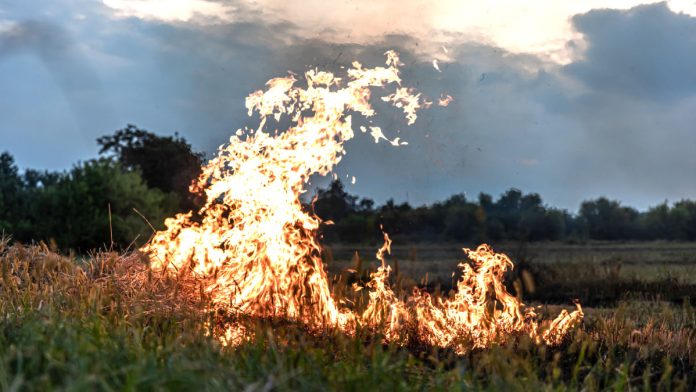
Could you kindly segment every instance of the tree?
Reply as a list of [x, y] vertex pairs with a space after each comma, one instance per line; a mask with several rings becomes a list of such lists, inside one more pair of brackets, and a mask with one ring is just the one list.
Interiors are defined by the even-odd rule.
[[335, 222], [339, 221], [356, 211], [357, 207], [357, 197], [351, 195], [346, 192], [342, 183], [340, 180], [333, 180], [327, 189], [319, 189], [317, 193], [317, 198], [314, 204], [315, 213], [323, 220], [330, 220]]
[[176, 201], [173, 195], [168, 195], [157, 189], [148, 188], [138, 172], [128, 172], [123, 170], [118, 162], [107, 159], [99, 159], [76, 165], [70, 172], [61, 174], [59, 179], [53, 184], [34, 190], [30, 213], [34, 239], [53, 240], [62, 249], [72, 249], [83, 252], [98, 248], [109, 247], [113, 236], [114, 245], [119, 248], [126, 248], [130, 243], [141, 244], [148, 239], [152, 231], [148, 224], [134, 209], [160, 229], [165, 217], [172, 213], [176, 206]]
[[691, 241], [696, 240], [696, 201], [688, 200], [681, 200], [674, 205], [671, 212], [672, 222], [679, 227], [679, 239], [683, 239]]
[[23, 176], [24, 184], [27, 189], [31, 190], [53, 185], [59, 181], [61, 177], [61, 172], [40, 171], [31, 169], [26, 169]]
[[503, 225], [506, 237], [511, 238], [515, 238], [519, 237], [519, 229], [520, 213], [523, 196], [520, 190], [512, 188], [499, 197], [498, 201], [494, 205], [493, 213], [489, 214], [492, 218], [497, 218]]
[[382, 230], [391, 235], [412, 234], [417, 227], [414, 224], [412, 217], [412, 208], [406, 201], [400, 204], [396, 204], [393, 199], [389, 199], [378, 211], [378, 223], [382, 226]]
[[8, 152], [0, 154], [0, 236], [4, 233], [11, 234], [15, 232], [19, 227], [22, 216], [24, 210], [22, 205], [24, 200], [23, 193], [23, 183], [13, 157]]
[[681, 228], [678, 222], [673, 221], [673, 217], [672, 210], [666, 202], [651, 208], [646, 212], [642, 214], [640, 219], [642, 232], [641, 234], [644, 239], [658, 239], [677, 238], [681, 236], [680, 234]]
[[477, 206], [473, 204], [463, 204], [454, 206], [448, 209], [448, 213], [445, 219], [444, 226], [445, 224], [444, 232], [441, 234], [447, 239], [461, 242], [461, 241], [473, 240], [480, 231], [480, 226], [477, 217]]
[[602, 197], [595, 200], [586, 201], [582, 203], [579, 214], [587, 226], [589, 237], [593, 239], [602, 240], [611, 240], [635, 238], [637, 234], [637, 220], [639, 213], [633, 208], [621, 206], [618, 201], [609, 200], [606, 198]]
[[123, 168], [131, 171], [138, 170], [146, 183], [150, 187], [156, 188], [166, 193], [175, 193], [179, 199], [180, 210], [197, 210], [202, 200], [199, 195], [193, 194], [189, 191], [190, 186], [200, 175], [204, 154], [192, 150], [191, 144], [177, 134], [173, 136], [159, 136], [130, 124], [124, 129], [116, 131], [114, 135], [100, 137], [97, 141], [101, 148], [99, 153], [116, 158]]

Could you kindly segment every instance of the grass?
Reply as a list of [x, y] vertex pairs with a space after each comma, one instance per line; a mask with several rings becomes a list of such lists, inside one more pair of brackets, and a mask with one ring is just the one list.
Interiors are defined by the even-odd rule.
[[[586, 306], [615, 306], [622, 300], [646, 300], [667, 301], [678, 305], [688, 298], [696, 298], [696, 243], [649, 242], [641, 243], [615, 243], [607, 242], [584, 244], [542, 243], [526, 244], [512, 243], [496, 245], [494, 249], [509, 255], [515, 264], [515, 269], [508, 278], [511, 290], [519, 292], [525, 300], [546, 303], [568, 304], [571, 299], [577, 299]], [[461, 246], [454, 244], [397, 244], [393, 246], [392, 259], [399, 279], [405, 286], [424, 285], [444, 291], [450, 290], [458, 277], [458, 264], [464, 257]], [[367, 246], [333, 245], [326, 250], [325, 258], [330, 272], [339, 275], [347, 268], [361, 269], [365, 276], [377, 266], [373, 250]]]
[[[0, 390], [237, 390], [260, 391], [283, 390], [603, 390], [694, 390], [696, 386], [696, 310], [686, 301], [676, 302], [627, 298], [587, 309], [585, 323], [559, 347], [537, 346], [521, 336], [504, 344], [458, 356], [450, 351], [419, 346], [406, 348], [383, 344], [380, 338], [364, 332], [353, 338], [329, 331], [311, 334], [293, 323], [263, 320], [254, 323], [256, 339], [235, 348], [221, 346], [210, 327], [225, 317], [207, 309], [205, 295], [184, 297], [183, 292], [195, 292], [195, 281], [152, 276], [139, 255], [96, 254], [81, 261], [57, 255], [43, 246], [10, 246], [0, 243]], [[556, 305], [541, 309], [556, 315]], [[568, 270], [568, 280], [578, 271]]]

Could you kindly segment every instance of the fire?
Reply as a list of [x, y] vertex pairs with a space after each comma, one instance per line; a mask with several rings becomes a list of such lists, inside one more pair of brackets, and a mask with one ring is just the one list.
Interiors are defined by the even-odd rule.
[[438, 105], [441, 106], [445, 107], [449, 105], [454, 99], [453, 97], [447, 94], [443, 94], [438, 101]]
[[[249, 114], [258, 113], [261, 121], [256, 129], [239, 130], [205, 167], [194, 188], [205, 192], [206, 204], [196, 213], [180, 214], [166, 221], [166, 230], [158, 232], [143, 249], [150, 257], [153, 270], [172, 275], [191, 273], [202, 282], [215, 307], [249, 318], [281, 318], [299, 322], [312, 329], [334, 328], [352, 335], [360, 326], [381, 333], [388, 341], [403, 342], [413, 338], [440, 347], [449, 347], [461, 352], [503, 341], [514, 332], [527, 334], [538, 342], [557, 343], [584, 317], [580, 307], [571, 313], [563, 312], [553, 321], [539, 322], [533, 310], [508, 293], [503, 284], [503, 274], [513, 265], [507, 256], [495, 253], [486, 245], [465, 252], [474, 264], [460, 264], [463, 275], [453, 296], [443, 299], [417, 290], [409, 298], [399, 298], [389, 285], [390, 268], [384, 259], [390, 250], [391, 241], [385, 233], [385, 245], [376, 253], [381, 265], [367, 284], [368, 302], [362, 311], [343, 306], [344, 299], [334, 297], [321, 257], [321, 248], [316, 234], [322, 221], [304, 208], [300, 200], [311, 175], [328, 175], [345, 154], [343, 144], [354, 137], [351, 113], [370, 118], [376, 114], [369, 101], [374, 91], [392, 86], [396, 89], [381, 99], [404, 111], [408, 124], [416, 122], [418, 109], [429, 106], [429, 102], [412, 89], [401, 86], [399, 57], [395, 51], [387, 51], [385, 67], [366, 68], [354, 61], [345, 79], [328, 72], [312, 70], [305, 73], [306, 86], [301, 88], [295, 75], [271, 79], [264, 89], [247, 96], [246, 104]], [[240, 324], [231, 326], [220, 335], [222, 340], [237, 343], [249, 338], [249, 329]], [[396, 139], [389, 140], [378, 126], [360, 127], [377, 141], [384, 140], [396, 146], [407, 144]], [[292, 125], [283, 132], [265, 130], [269, 118], [277, 121], [288, 117]]]

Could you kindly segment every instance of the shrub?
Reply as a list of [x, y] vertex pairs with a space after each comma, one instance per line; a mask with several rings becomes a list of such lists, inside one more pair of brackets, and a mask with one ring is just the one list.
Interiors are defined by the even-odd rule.
[[152, 230], [144, 218], [159, 227], [166, 216], [176, 209], [176, 196], [147, 187], [137, 171], [124, 171], [119, 164], [111, 160], [101, 159], [78, 164], [69, 172], [62, 175], [54, 184], [34, 189], [29, 213], [34, 231], [33, 238], [54, 241], [62, 249], [74, 249], [82, 252], [101, 247], [110, 247], [113, 238], [113, 245], [122, 249], [133, 243], [142, 243], [148, 239]]

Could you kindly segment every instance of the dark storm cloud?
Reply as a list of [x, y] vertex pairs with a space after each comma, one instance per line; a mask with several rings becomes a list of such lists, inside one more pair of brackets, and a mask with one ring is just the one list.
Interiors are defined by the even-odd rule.
[[[581, 59], [550, 75], [540, 75], [536, 97], [548, 108], [568, 119], [568, 123], [580, 129], [573, 137], [575, 142], [558, 163], [568, 175], [570, 186], [588, 196], [607, 195], [644, 207], [662, 200], [696, 196], [693, 174], [696, 164], [692, 152], [696, 147], [696, 72], [696, 18], [674, 13], [664, 4], [654, 4], [625, 11], [597, 10], [573, 18], [575, 28], [585, 36], [587, 49]], [[543, 88], [542, 78], [555, 87], [554, 81], [568, 80], [578, 86], [559, 90]]]
[[596, 93], [616, 94], [633, 99], [639, 98], [667, 103], [693, 95], [696, 91], [696, 23], [693, 17], [672, 12], [665, 3], [639, 6], [627, 11], [605, 10], [596, 10], [573, 17], [573, 25], [583, 34], [588, 46], [583, 59], [567, 66], [564, 72], [584, 83]]

